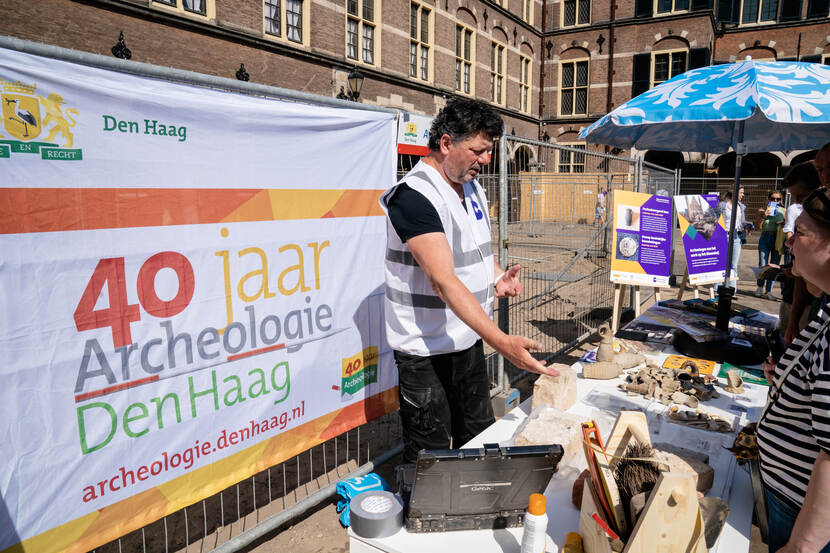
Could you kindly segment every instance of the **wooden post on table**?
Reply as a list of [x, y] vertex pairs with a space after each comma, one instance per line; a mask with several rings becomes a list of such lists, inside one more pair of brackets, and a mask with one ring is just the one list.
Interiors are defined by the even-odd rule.
[[614, 293], [612, 315], [612, 324], [611, 326], [612, 334], [615, 334], [619, 327], [619, 323], [621, 311], [621, 305], [627, 285], [619, 283], [614, 283]]
[[682, 300], [689, 278], [688, 268], [684, 271], [684, 275], [678, 291], [677, 300]]
[[[686, 286], [689, 280], [688, 269], [686, 269], [677, 295], [677, 300], [682, 300], [685, 293]], [[704, 285], [692, 284], [692, 289], [695, 299], [699, 298], [700, 287]], [[710, 299], [715, 299], [715, 283], [709, 283], [710, 285], [708, 289], [709, 293]]]
[[[619, 328], [619, 324], [625, 293], [628, 286], [632, 286], [634, 294], [634, 311], [635, 317], [639, 317], [641, 313], [641, 297], [639, 284], [633, 284], [614, 282], [614, 294], [611, 329], [614, 334]], [[661, 301], [661, 296], [660, 287], [653, 287], [655, 301]]]

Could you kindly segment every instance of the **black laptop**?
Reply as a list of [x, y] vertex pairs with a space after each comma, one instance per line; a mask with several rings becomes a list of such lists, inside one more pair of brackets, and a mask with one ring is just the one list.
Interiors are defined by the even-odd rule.
[[521, 526], [530, 494], [544, 492], [563, 455], [562, 445], [501, 447], [496, 444], [485, 444], [483, 448], [452, 450], [421, 450], [413, 473], [403, 478], [413, 485], [407, 508], [407, 530], [411, 532], [436, 532], [458, 530], [491, 529]]

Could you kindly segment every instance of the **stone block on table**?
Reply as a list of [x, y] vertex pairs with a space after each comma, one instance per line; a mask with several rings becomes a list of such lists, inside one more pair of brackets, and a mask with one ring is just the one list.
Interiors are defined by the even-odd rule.
[[542, 375], [535, 381], [532, 404], [532, 410], [543, 407], [551, 407], [565, 411], [575, 404], [577, 399], [577, 373], [567, 365], [561, 364], [555, 364], [550, 366], [559, 371], [559, 376]]
[[515, 446], [560, 444], [563, 449], [563, 457], [560, 463], [560, 468], [566, 466], [574, 466], [577, 455], [582, 455], [582, 424], [585, 420], [585, 417], [567, 413], [555, 408], [543, 408], [538, 411], [534, 410], [530, 418], [515, 438]]

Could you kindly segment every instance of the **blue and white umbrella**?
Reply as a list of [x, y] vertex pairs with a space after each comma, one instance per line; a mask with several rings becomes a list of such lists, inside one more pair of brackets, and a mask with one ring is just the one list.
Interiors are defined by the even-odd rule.
[[[589, 142], [625, 148], [723, 153], [733, 149], [737, 154], [733, 197], [737, 199], [741, 172], [742, 158], [745, 153], [788, 150], [804, 150], [818, 148], [830, 141], [830, 67], [821, 64], [796, 62], [757, 62], [749, 59], [739, 63], [710, 66], [685, 72], [643, 93], [615, 109], [582, 131], [578, 137]], [[735, 200], [730, 226], [727, 259], [732, 259], [737, 205]], [[731, 263], [726, 264], [724, 289], [728, 284]], [[719, 316], [719, 327], [729, 321], [722, 321]]]
[[[723, 153], [743, 142], [747, 152], [814, 149], [830, 141], [830, 67], [814, 63], [792, 62], [759, 62], [749, 60], [739, 63], [709, 66], [685, 72], [643, 93], [615, 109], [582, 131], [579, 136], [589, 142], [626, 148]], [[743, 141], [740, 136], [740, 123], [743, 123]]]

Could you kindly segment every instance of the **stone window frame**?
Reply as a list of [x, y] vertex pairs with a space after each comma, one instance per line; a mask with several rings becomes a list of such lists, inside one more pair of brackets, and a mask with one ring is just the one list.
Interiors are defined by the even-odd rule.
[[[456, 77], [455, 90], [460, 94], [468, 96], [475, 96], [476, 42], [476, 29], [459, 21], [456, 21], [456, 47], [455, 52], [456, 72]], [[469, 44], [469, 51], [465, 52], [467, 44], [465, 39], [466, 35], [470, 37]], [[465, 76], [468, 76], [468, 90], [465, 90]], [[470, 72], [464, 73], [465, 67]]]
[[522, 10], [521, 19], [529, 24], [533, 25], [534, 14], [535, 8], [535, 0], [521, 0], [522, 4]]
[[[428, 4], [415, 0], [410, 0], [409, 62], [407, 71], [410, 79], [427, 82], [432, 82], [434, 78], [434, 52], [435, 20], [434, 7]], [[412, 8], [418, 6], [416, 37], [412, 37]], [[411, 56], [413, 44], [416, 48], [416, 75], [412, 75], [411, 68]], [[426, 69], [427, 75], [423, 78], [421, 62], [424, 49], [427, 53], [427, 65]], [[427, 42], [423, 41], [423, 13], [427, 11]]]
[[[588, 113], [588, 104], [590, 93], [590, 75], [591, 65], [589, 56], [561, 61], [559, 63], [559, 101], [557, 107], [557, 112], [559, 117], [586, 116]], [[565, 89], [563, 82], [564, 65], [574, 64], [574, 85], [568, 88], [574, 91], [571, 113], [566, 113], [562, 111], [562, 93]], [[587, 80], [584, 87], [576, 85], [577, 68], [575, 64], [583, 62], [587, 63]], [[577, 89], [585, 88], [585, 112], [576, 112], [576, 95]]]
[[[561, 5], [562, 7], [560, 11], [560, 27], [565, 28], [571, 28], [591, 25], [591, 12], [592, 4], [591, 0], [562, 0]], [[565, 21], [565, 14], [566, 10], [565, 7], [567, 2], [574, 2], [574, 23], [568, 25]], [[580, 15], [581, 11], [580, 9], [583, 5], [587, 5], [587, 12], [588, 16], [585, 22], [580, 21]]]
[[[492, 38], [491, 45], [490, 77], [491, 91], [490, 101], [495, 104], [502, 106], [506, 106], [507, 89], [506, 85], [507, 63], [507, 44]], [[500, 48], [500, 67], [496, 67], [495, 60], [495, 52]], [[500, 85], [500, 98], [496, 98], [496, 84], [498, 81]]]
[[[677, 75], [672, 75], [671, 72], [672, 63], [674, 54], [683, 53], [685, 54], [685, 68], [679, 74], [688, 70], [689, 60], [689, 47], [678, 48], [655, 51], [651, 52], [650, 83], [650, 89]], [[667, 79], [655, 82], [656, 56], [669, 54], [669, 74]]]
[[211, 20], [215, 19], [215, 0], [200, 0], [204, 7], [204, 11], [196, 11], [185, 8], [185, 2], [194, 0], [150, 0], [150, 6], [157, 9], [202, 20], [206, 19]]
[[[273, 40], [288, 44], [300, 46], [309, 46], [310, 42], [310, 0], [293, 0], [299, 2], [302, 9], [300, 23], [301, 27], [300, 30], [301, 36], [299, 41], [288, 38], [287, 28], [288, 24], [287, 20], [288, 0], [262, 0], [263, 14], [263, 35], [266, 39]], [[280, 9], [280, 34], [275, 34], [269, 31], [269, 26], [268, 7], [279, 1]]]
[[[744, 22], [744, 8], [748, 0], [741, 0], [740, 4], [740, 8], [738, 16], [738, 25], [741, 27], [749, 27], [759, 25], [768, 25], [773, 23], [777, 23], [782, 4], [781, 0], [750, 0], [757, 3], [757, 12], [754, 21], [748, 22]], [[776, 1], [775, 12], [770, 19], [761, 19], [764, 9], [765, 3]]]
[[[382, 0], [345, 0], [345, 23], [344, 46], [345, 57], [348, 62], [369, 67], [381, 67], [381, 56]], [[372, 28], [371, 49], [371, 61], [365, 60], [365, 34], [367, 28]], [[349, 56], [350, 40], [350, 23], [355, 23], [356, 34], [355, 57]], [[365, 5], [370, 2], [372, 3], [371, 19], [366, 17]], [[355, 6], [355, 12], [351, 11], [351, 6]]]
[[[557, 150], [557, 155], [556, 172], [558, 173], [581, 174], [585, 172], [586, 160], [585, 154], [579, 154], [566, 150]], [[557, 142], [557, 145], [587, 150], [587, 146], [585, 142]], [[581, 155], [582, 162], [577, 164], [576, 158]], [[581, 171], [574, 171], [574, 167], [581, 167]], [[566, 153], [569, 160], [564, 161], [563, 158]], [[563, 166], [567, 166], [569, 170], [563, 171], [562, 169]]]
[[520, 53], [519, 64], [519, 100], [518, 107], [520, 112], [531, 114], [532, 108], [532, 78], [533, 60], [530, 56]]
[[[655, 17], [659, 17], [682, 13], [690, 12], [692, 0], [653, 0], [652, 12]], [[662, 1], [671, 1], [671, 9], [666, 11], [659, 11], [659, 6]], [[680, 2], [684, 2], [687, 6], [678, 8], [677, 5]]]

